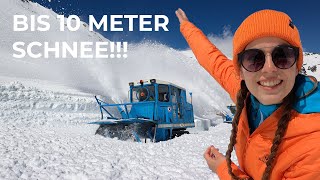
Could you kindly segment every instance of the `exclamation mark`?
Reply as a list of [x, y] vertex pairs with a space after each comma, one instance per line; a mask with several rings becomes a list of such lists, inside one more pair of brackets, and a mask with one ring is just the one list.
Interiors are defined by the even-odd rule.
[[110, 42], [110, 52], [113, 54], [110, 54], [110, 58], [114, 58], [116, 56], [112, 53], [114, 53], [114, 42]]
[[127, 52], [127, 42], [123, 42], [123, 58], [127, 58], [128, 57]]
[[116, 42], [116, 45], [117, 49], [116, 47], [117, 51], [117, 58], [121, 58], [121, 53], [120, 55], [121, 49], [121, 42]]

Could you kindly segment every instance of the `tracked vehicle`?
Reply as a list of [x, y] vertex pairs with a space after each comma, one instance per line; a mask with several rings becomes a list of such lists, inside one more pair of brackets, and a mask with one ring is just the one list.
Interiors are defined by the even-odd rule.
[[153, 79], [149, 80], [141, 80], [138, 82], [130, 82], [129, 85], [130, 89], [128, 93], [130, 102], [121, 104], [109, 104], [96, 97], [95, 97], [100, 109], [101, 115], [101, 120], [89, 124], [98, 124], [99, 127], [95, 133], [111, 138], [116, 137], [121, 140], [133, 139], [134, 141], [141, 142], [149, 140], [153, 142], [165, 141], [174, 137], [187, 133], [186, 129], [194, 126], [194, 118], [192, 102], [192, 93], [190, 93], [190, 99], [191, 103], [187, 102], [187, 97], [185, 89], [169, 82]]

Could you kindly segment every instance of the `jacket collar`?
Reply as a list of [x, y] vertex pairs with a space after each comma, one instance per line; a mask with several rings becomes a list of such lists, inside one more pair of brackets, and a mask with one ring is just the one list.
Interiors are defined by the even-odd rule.
[[294, 104], [294, 109], [298, 112], [302, 114], [318, 113], [320, 112], [320, 108], [319, 104], [320, 100], [320, 89], [318, 85], [317, 79], [311, 76], [298, 75], [296, 79], [296, 81], [295, 85], [297, 89], [296, 92], [296, 96], [298, 97], [298, 101]]
[[300, 99], [304, 98], [311, 94], [312, 93], [317, 89], [318, 85], [317, 79], [315, 77], [311, 76], [306, 76], [299, 74], [298, 76], [297, 74], [295, 85], [297, 88], [296, 92], [296, 96]]

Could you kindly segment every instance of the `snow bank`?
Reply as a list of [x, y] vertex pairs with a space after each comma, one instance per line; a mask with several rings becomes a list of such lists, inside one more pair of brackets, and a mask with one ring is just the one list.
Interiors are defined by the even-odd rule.
[[[55, 91], [48, 91], [46, 87], [28, 87], [20, 82], [11, 82], [0, 85], [0, 106], [2, 110], [0, 116], [1, 123], [0, 130], [0, 154], [2, 158], [0, 164], [0, 179], [217, 179], [216, 175], [209, 170], [202, 156], [205, 149], [212, 144], [216, 145], [221, 151], [225, 152], [229, 134], [232, 127], [228, 124], [220, 124], [215, 127], [206, 127], [208, 131], [200, 131], [196, 129], [190, 129], [191, 134], [182, 136], [166, 142], [141, 144], [129, 141], [126, 142], [94, 135], [97, 126], [87, 124], [87, 122], [96, 121], [100, 116], [91, 96], [81, 93], [62, 93], [63, 89], [58, 90], [59, 86], [54, 87]], [[232, 160], [236, 160], [234, 155]]]

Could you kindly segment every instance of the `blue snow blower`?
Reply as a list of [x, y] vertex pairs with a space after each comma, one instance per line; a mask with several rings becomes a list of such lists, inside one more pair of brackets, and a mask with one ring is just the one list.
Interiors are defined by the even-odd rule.
[[236, 110], [236, 106], [233, 104], [231, 104], [226, 107], [230, 110], [231, 114], [225, 113], [224, 116], [224, 123], [232, 123]]
[[190, 93], [191, 99], [191, 103], [187, 103], [186, 91], [185, 89], [171, 83], [154, 79], [148, 81], [130, 82], [129, 85], [130, 86], [129, 95], [130, 102], [121, 104], [109, 104], [95, 97], [98, 104], [99, 104], [101, 115], [101, 121], [93, 122], [89, 124], [96, 124], [100, 125], [95, 134], [113, 138], [116, 137], [121, 140], [133, 139], [134, 141], [141, 142], [141, 139], [149, 139], [153, 142], [165, 141], [174, 137], [187, 133], [186, 128], [194, 127], [194, 118], [192, 102], [192, 93]]

